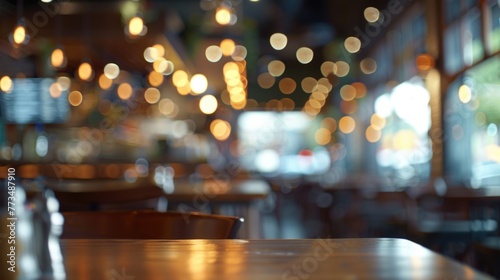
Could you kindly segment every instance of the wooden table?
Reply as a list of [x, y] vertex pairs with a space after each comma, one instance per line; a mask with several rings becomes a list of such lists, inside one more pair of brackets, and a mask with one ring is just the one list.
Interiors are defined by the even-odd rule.
[[150, 178], [140, 178], [134, 182], [127, 182], [123, 180], [71, 180], [67, 179], [59, 180], [47, 180], [47, 186], [55, 191], [58, 197], [63, 202], [72, 202], [80, 204], [94, 205], [98, 209], [100, 205], [125, 203], [163, 197], [172, 205], [176, 211], [187, 212], [201, 212], [225, 215], [236, 215], [241, 216], [246, 220], [240, 231], [240, 238], [261, 238], [260, 213], [259, 201], [267, 197], [271, 190], [269, 185], [266, 181], [257, 179], [237, 180], [209, 180], [194, 182], [186, 180], [173, 180], [173, 186], [160, 188]]
[[270, 279], [294, 280], [299, 279], [476, 279], [493, 279], [472, 269], [472, 268], [435, 253], [415, 243], [401, 239], [303, 239], [299, 240], [68, 240], [61, 240], [67, 279], [134, 279], [138, 280], [149, 279], [201, 279], [205, 280], [236, 279], [265, 280]]

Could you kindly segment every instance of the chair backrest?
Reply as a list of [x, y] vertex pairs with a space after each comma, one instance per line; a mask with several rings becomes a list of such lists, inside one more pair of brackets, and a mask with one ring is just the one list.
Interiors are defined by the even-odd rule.
[[63, 232], [61, 238], [74, 239], [80, 238], [83, 239], [229, 239], [236, 238], [237, 232], [243, 222], [243, 218], [199, 213], [162, 212], [150, 211], [94, 211], [86, 212], [63, 212], [64, 222]]

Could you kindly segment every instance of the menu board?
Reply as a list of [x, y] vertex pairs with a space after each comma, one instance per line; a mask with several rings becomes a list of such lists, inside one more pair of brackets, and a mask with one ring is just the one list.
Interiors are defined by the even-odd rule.
[[27, 78], [23, 79], [13, 79], [13, 90], [9, 93], [0, 93], [0, 107], [4, 118], [7, 123], [15, 123], [19, 124], [32, 123], [61, 123], [67, 120], [69, 112], [68, 95], [68, 91], [62, 91], [58, 97], [52, 97], [50, 93], [50, 87], [56, 80], [49, 78]]

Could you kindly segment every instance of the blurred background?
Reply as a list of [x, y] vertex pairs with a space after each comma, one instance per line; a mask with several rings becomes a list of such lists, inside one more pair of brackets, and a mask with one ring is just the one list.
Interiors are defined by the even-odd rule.
[[[19, 179], [31, 179], [41, 175], [58, 179], [121, 180], [134, 183], [148, 177], [171, 194], [177, 184], [166, 187], [165, 177], [191, 182], [248, 180], [258, 179], [269, 187], [255, 203], [259, 220], [255, 238], [406, 237], [452, 257], [491, 271], [488, 262], [500, 260], [480, 245], [499, 237], [500, 187], [500, 2], [496, 0], [371, 0], [337, 1], [315, 0], [178, 0], [68, 1], [0, 0], [0, 160], [3, 170], [15, 165]], [[500, 240], [487, 248], [500, 248]], [[260, 188], [249, 186], [250, 192]]]

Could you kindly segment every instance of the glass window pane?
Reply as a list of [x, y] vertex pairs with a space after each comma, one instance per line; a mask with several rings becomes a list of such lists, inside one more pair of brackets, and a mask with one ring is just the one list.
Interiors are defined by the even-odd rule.
[[484, 52], [481, 33], [481, 22], [480, 15], [478, 9], [472, 9], [463, 20], [463, 35], [462, 39], [463, 43], [463, 56], [465, 64], [470, 65], [481, 60], [483, 57]]
[[460, 13], [460, 2], [462, 1], [456, 0], [445, 0], [445, 3], [444, 10], [446, 22], [450, 22], [458, 17]]
[[499, 0], [492, 0], [490, 1], [491, 13], [490, 17], [491, 19], [491, 24], [490, 28], [491, 32], [488, 36], [489, 36], [490, 44], [490, 48], [491, 52], [495, 52], [500, 50], [500, 2], [497, 1]]
[[445, 68], [448, 73], [453, 73], [459, 70], [463, 65], [461, 52], [461, 48], [460, 31], [459, 26], [460, 25], [456, 24], [445, 30], [445, 40], [444, 44], [445, 50]]
[[470, 69], [449, 87], [444, 111], [446, 162], [446, 173], [463, 182], [469, 182], [474, 187], [497, 186], [500, 179], [500, 112], [497, 107], [500, 102], [500, 82], [498, 78], [498, 69], [500, 69], [500, 57], [495, 57]]
[[474, 6], [478, 4], [478, 0], [465, 0], [466, 7], [465, 5], [465, 7], [467, 10]]

